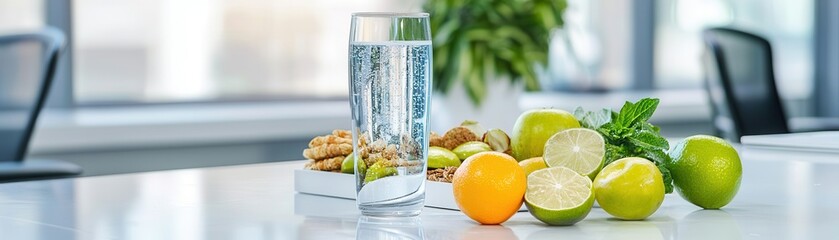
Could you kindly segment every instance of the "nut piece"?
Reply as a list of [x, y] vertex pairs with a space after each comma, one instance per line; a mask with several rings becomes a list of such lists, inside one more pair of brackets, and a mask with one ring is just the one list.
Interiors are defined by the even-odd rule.
[[452, 129], [448, 131], [442, 136], [432, 133], [429, 142], [429, 146], [436, 146], [445, 148], [451, 150], [460, 145], [467, 142], [472, 141], [480, 141], [480, 137], [474, 133], [468, 127], [459, 126]]
[[447, 168], [443, 168], [428, 170], [427, 173], [427, 180], [431, 181], [444, 182], [451, 183], [453, 178], [454, 174], [458, 167], [445, 167]]
[[509, 137], [503, 130], [495, 128], [496, 129], [491, 129], [486, 132], [483, 136], [483, 142], [489, 145], [493, 151], [505, 153], [509, 155], [511, 152], [511, 141]]
[[334, 135], [328, 135], [324, 136], [318, 136], [312, 139], [309, 143], [309, 148], [312, 148], [324, 145], [343, 144], [352, 144], [352, 138], [346, 138]]
[[309, 147], [303, 151], [303, 157], [316, 161], [324, 160], [344, 156], [352, 152], [352, 139], [351, 132], [347, 130], [334, 130], [331, 135], [318, 136], [313, 138], [309, 143]]
[[304, 169], [322, 171], [337, 171], [341, 170], [342, 163], [345, 157], [343, 156], [336, 157], [322, 160], [311, 160], [305, 165]]
[[311, 148], [305, 149], [303, 152], [303, 156], [309, 159], [317, 160], [336, 157], [341, 156], [343, 157], [352, 152], [353, 149], [352, 144], [344, 143], [340, 144], [323, 145]]
[[348, 130], [344, 130], [336, 129], [337, 130], [333, 130], [332, 135], [342, 138], [344, 138], [352, 140], [352, 132]]

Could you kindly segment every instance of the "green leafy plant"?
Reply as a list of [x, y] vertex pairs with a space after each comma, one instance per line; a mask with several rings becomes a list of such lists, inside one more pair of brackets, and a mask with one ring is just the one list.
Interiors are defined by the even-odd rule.
[[431, 16], [430, 23], [434, 52], [434, 89], [446, 94], [457, 82], [462, 81], [470, 98], [475, 105], [479, 105], [486, 96], [486, 81], [497, 76], [506, 76], [513, 82], [524, 81], [525, 89], [530, 91], [539, 90], [538, 67], [547, 65], [550, 31], [563, 25], [562, 14], [566, 6], [565, 0], [429, 0], [424, 7]]
[[606, 141], [606, 148], [605, 165], [625, 157], [640, 157], [653, 161], [662, 173], [666, 194], [673, 191], [671, 172], [665, 167], [672, 161], [667, 153], [669, 146], [668, 141], [660, 135], [659, 128], [647, 122], [653, 114], [659, 103], [659, 99], [644, 98], [634, 103], [627, 101], [618, 113], [606, 108], [596, 112], [586, 111], [579, 106], [573, 113], [583, 127], [598, 131]]

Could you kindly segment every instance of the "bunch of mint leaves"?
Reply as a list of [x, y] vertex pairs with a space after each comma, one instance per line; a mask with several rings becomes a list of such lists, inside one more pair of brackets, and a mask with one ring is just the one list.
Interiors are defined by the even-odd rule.
[[586, 111], [580, 107], [575, 110], [574, 115], [583, 127], [597, 131], [605, 138], [606, 146], [605, 166], [619, 159], [627, 157], [640, 157], [654, 162], [662, 174], [666, 194], [673, 191], [671, 172], [665, 167], [672, 161], [667, 153], [669, 146], [668, 141], [660, 135], [659, 128], [647, 122], [654, 112], [659, 103], [659, 99], [651, 98], [644, 98], [634, 103], [626, 101], [619, 113], [605, 108], [600, 111]]

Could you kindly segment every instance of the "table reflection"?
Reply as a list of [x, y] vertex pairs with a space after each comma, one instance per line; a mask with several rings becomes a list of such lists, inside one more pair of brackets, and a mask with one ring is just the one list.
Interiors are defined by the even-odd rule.
[[458, 239], [469, 240], [485, 240], [483, 239], [492, 240], [517, 240], [518, 238], [511, 229], [502, 225], [476, 225], [469, 228], [462, 233]]
[[613, 222], [607, 229], [604, 239], [639, 239], [652, 240], [667, 239], [656, 223], [648, 221], [634, 221], [612, 220]]
[[742, 233], [738, 224], [731, 214], [723, 210], [698, 210], [689, 214], [678, 222], [678, 230], [677, 235], [678, 239], [686, 239], [690, 240], [695, 239], [707, 239], [730, 240], [742, 239]]
[[590, 234], [586, 234], [580, 226], [576, 225], [571, 225], [573, 226], [553, 227], [537, 231], [527, 236], [526, 240], [535, 240], [558, 239], [563, 239], [562, 236], [595, 236]]
[[390, 239], [394, 240], [398, 239], [411, 240], [424, 240], [425, 238], [421, 220], [421, 218], [417, 217], [386, 218], [361, 216], [359, 217], [356, 232], [356, 239], [360, 240], [367, 239]]

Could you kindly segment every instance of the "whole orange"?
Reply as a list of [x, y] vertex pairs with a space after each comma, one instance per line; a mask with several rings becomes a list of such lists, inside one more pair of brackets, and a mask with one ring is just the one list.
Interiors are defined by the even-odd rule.
[[499, 224], [505, 222], [520, 209], [526, 189], [526, 176], [524, 171], [513, 157], [500, 152], [484, 152], [469, 156], [455, 172], [452, 183], [455, 200], [461, 211], [472, 219], [482, 224]]

